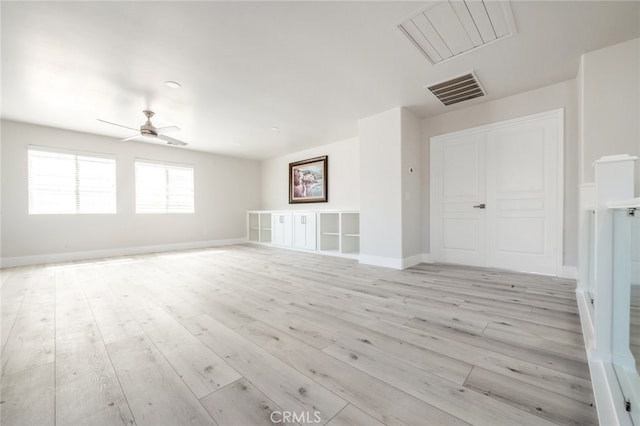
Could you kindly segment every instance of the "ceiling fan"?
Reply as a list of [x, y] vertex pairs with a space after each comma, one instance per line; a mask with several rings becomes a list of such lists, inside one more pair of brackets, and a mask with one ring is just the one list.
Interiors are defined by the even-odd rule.
[[171, 137], [167, 136], [166, 133], [174, 132], [180, 130], [180, 128], [176, 126], [169, 126], [156, 128], [151, 122], [151, 118], [156, 114], [152, 111], [144, 109], [143, 114], [147, 117], [147, 121], [141, 125], [139, 130], [123, 125], [100, 119], [97, 119], [98, 121], [140, 132], [133, 136], [123, 139], [123, 141], [126, 141], [142, 137], [148, 139], [159, 139], [165, 141], [167, 144], [182, 147], [187, 145], [187, 143]]

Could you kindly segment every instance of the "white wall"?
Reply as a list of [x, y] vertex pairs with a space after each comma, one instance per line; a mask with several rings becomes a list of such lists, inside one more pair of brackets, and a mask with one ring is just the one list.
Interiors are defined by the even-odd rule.
[[402, 192], [401, 169], [402, 164], [401, 153], [401, 108], [395, 108], [385, 112], [359, 120], [361, 197], [360, 202], [360, 262], [393, 267], [401, 267], [402, 259]]
[[[179, 244], [185, 247], [206, 242], [244, 239], [246, 235], [246, 210], [259, 208], [260, 198], [260, 162], [131, 141], [123, 142], [111, 138], [9, 121], [2, 121], [1, 197], [2, 205], [2, 257], [6, 265], [29, 256], [32, 260], [61, 259], [56, 254], [85, 251], [115, 254], [127, 252], [126, 248]], [[28, 215], [27, 148], [28, 144], [103, 153], [115, 154], [117, 161], [117, 215]], [[193, 164], [195, 168], [195, 214], [171, 215], [135, 215], [134, 158], [140, 158]]]
[[429, 206], [429, 141], [431, 137], [456, 131], [560, 108], [565, 110], [564, 155], [564, 244], [563, 265], [573, 266], [577, 265], [577, 197], [578, 175], [578, 121], [576, 80], [571, 80], [561, 83], [439, 115], [422, 120], [423, 145], [422, 149], [423, 213], [423, 249], [425, 253], [430, 253]]
[[[580, 91], [581, 105], [580, 125], [581, 129], [582, 167], [583, 183], [594, 182], [593, 162], [602, 156], [618, 154], [640, 155], [640, 37], [629, 41], [584, 54], [581, 59], [581, 67], [578, 78], [578, 86]], [[636, 196], [640, 196], [640, 165], [636, 165]]]
[[[291, 210], [360, 210], [360, 166], [358, 138], [351, 138], [306, 150], [262, 161], [261, 184], [262, 196], [261, 209], [268, 210], [278, 210], [282, 209]], [[289, 179], [289, 163], [326, 155], [328, 156], [328, 203], [315, 203], [289, 204], [289, 195], [288, 191]]]
[[422, 144], [420, 119], [408, 110], [403, 108], [401, 120], [401, 150], [402, 164], [401, 168], [402, 186], [402, 254], [403, 260], [417, 255], [422, 261], [422, 228], [423, 224], [422, 211], [422, 167], [421, 156]]

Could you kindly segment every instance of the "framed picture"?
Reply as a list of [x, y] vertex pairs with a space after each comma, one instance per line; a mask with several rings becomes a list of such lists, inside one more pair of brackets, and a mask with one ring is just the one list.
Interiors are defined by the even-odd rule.
[[327, 202], [328, 198], [327, 190], [328, 186], [327, 180], [328, 175], [327, 156], [322, 156], [289, 164], [289, 204], [304, 203]]

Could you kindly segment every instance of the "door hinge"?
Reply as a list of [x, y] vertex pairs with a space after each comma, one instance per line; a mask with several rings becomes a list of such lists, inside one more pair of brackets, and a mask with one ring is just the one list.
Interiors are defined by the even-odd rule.
[[624, 402], [625, 404], [625, 409], [627, 412], [631, 412], [631, 404], [630, 400], [625, 398]]
[[629, 208], [627, 208], [627, 216], [632, 217], [634, 217], [636, 212], [637, 208], [633, 207]]

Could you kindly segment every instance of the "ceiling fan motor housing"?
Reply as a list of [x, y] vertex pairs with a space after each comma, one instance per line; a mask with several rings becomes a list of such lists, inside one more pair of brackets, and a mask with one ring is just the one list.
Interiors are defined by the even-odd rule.
[[157, 130], [152, 124], [150, 120], [156, 114], [152, 111], [148, 110], [144, 110], [143, 113], [147, 118], [147, 122], [142, 125], [141, 124], [140, 131], [142, 135], [151, 136], [157, 136]]
[[140, 126], [140, 132], [142, 135], [151, 136], [157, 136], [157, 132], [155, 127], [150, 123], [146, 123]]

